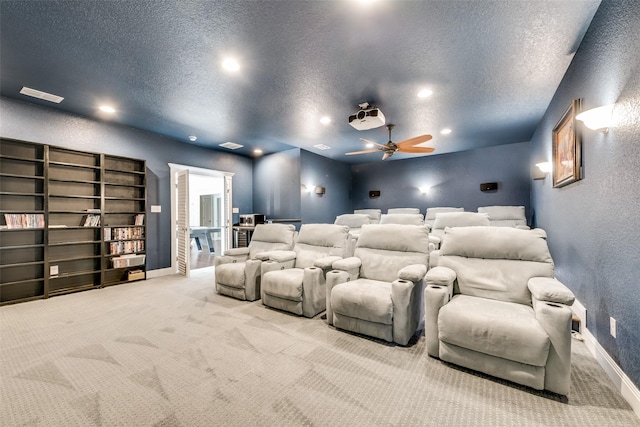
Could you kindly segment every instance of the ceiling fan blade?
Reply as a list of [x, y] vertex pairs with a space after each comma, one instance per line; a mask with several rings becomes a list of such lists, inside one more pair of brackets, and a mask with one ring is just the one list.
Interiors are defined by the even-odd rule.
[[436, 150], [434, 149], [436, 148], [428, 147], [399, 147], [397, 151], [407, 153], [430, 153]]
[[354, 155], [363, 154], [374, 153], [379, 151], [381, 150], [375, 149], [369, 149], [371, 150], [366, 150], [360, 151], [344, 153], [347, 155]]
[[371, 144], [376, 145], [382, 147], [386, 147], [386, 145], [375, 142], [367, 139], [361, 138], [360, 139], [361, 141], [367, 143], [367, 144]]
[[396, 145], [401, 146], [412, 146], [417, 145], [421, 143], [426, 142], [432, 139], [432, 135], [421, 135], [405, 140], [396, 143]]

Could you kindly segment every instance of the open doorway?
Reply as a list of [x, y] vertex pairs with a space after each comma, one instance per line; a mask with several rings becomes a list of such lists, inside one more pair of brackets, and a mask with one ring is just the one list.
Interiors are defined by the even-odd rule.
[[230, 247], [231, 243], [231, 201], [232, 173], [217, 171], [170, 163], [171, 184], [172, 223], [175, 227], [176, 238], [172, 240], [172, 269], [177, 272], [188, 277], [191, 269], [213, 266], [215, 257]]
[[223, 237], [222, 228], [224, 179], [220, 177], [201, 175], [189, 173], [189, 214], [190, 236], [190, 270], [207, 267], [214, 265], [214, 257], [221, 254], [223, 247], [222, 243]]

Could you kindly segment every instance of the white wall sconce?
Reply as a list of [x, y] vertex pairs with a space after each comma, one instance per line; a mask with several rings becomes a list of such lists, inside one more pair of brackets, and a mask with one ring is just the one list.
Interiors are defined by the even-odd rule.
[[540, 162], [535, 165], [536, 167], [533, 172], [533, 179], [536, 180], [540, 180], [545, 179], [547, 175], [551, 172], [552, 168], [552, 166], [551, 162]]
[[326, 188], [322, 186], [316, 186], [315, 189], [315, 193], [321, 196], [325, 194], [326, 190]]
[[585, 111], [577, 115], [576, 119], [583, 122], [585, 126], [590, 129], [599, 131], [606, 133], [611, 125], [614, 104], [610, 104]]

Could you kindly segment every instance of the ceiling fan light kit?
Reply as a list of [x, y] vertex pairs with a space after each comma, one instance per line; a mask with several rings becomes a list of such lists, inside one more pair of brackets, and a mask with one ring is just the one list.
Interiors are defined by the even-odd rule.
[[388, 124], [389, 140], [386, 144], [380, 144], [363, 138], [359, 139], [366, 144], [372, 144], [375, 148], [359, 151], [346, 153], [346, 155], [353, 155], [374, 153], [379, 151], [383, 152], [382, 161], [392, 156], [396, 151], [406, 153], [420, 154], [433, 152], [435, 149], [431, 147], [418, 147], [416, 146], [432, 139], [432, 135], [422, 135], [411, 138], [395, 143], [391, 139], [391, 132], [395, 126], [394, 124]]

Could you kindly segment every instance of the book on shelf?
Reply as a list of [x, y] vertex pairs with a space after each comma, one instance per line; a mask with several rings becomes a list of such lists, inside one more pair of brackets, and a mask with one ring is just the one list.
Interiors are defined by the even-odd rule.
[[144, 225], [144, 220], [145, 214], [136, 214], [134, 218], [134, 225], [140, 226]]
[[44, 214], [4, 214], [6, 224], [8, 229], [40, 228], [44, 228], [45, 225], [44, 220]]
[[145, 249], [144, 240], [132, 240], [130, 241], [113, 241], [109, 243], [109, 254], [134, 254], [140, 252], [144, 252]]
[[115, 240], [127, 240], [144, 239], [144, 228], [136, 227], [105, 227], [104, 232], [104, 240], [108, 241]]
[[100, 225], [100, 215], [93, 214], [89, 214], [84, 216], [82, 222], [81, 220], [81, 225], [85, 227], [95, 227]]

